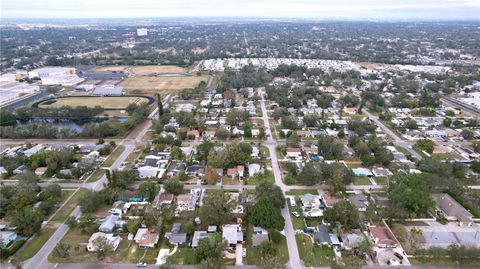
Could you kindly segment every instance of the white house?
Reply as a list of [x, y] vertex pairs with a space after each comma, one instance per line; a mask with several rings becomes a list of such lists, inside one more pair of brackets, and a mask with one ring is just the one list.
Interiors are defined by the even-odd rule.
[[99, 239], [100, 238], [105, 238], [105, 239], [112, 247], [114, 252], [117, 249], [120, 243], [122, 237], [116, 236], [110, 233], [97, 232], [93, 234], [92, 235], [88, 241], [87, 245], [87, 249], [89, 252], [93, 252], [98, 250], [96, 246], [95, 245], [95, 240]]

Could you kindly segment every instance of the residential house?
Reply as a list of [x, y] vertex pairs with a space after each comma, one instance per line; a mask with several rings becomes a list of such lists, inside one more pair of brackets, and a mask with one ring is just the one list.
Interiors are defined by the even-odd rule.
[[111, 233], [113, 232], [115, 228], [119, 228], [123, 226], [124, 222], [122, 221], [121, 220], [119, 216], [113, 215], [109, 215], [102, 223], [99, 228], [99, 231], [105, 233]]
[[254, 248], [258, 247], [262, 243], [269, 240], [268, 231], [260, 227], [255, 227], [257, 226], [253, 227], [252, 242], [252, 247]]
[[93, 252], [98, 251], [95, 241], [100, 238], [104, 238], [108, 244], [112, 247], [113, 251], [116, 251], [119, 245], [121, 240], [122, 240], [120, 236], [115, 236], [114, 234], [110, 233], [97, 232], [93, 234], [92, 234], [88, 241], [87, 245], [87, 249], [89, 252]]
[[320, 245], [330, 245], [331, 243], [331, 241], [328, 227], [322, 224], [323, 225], [318, 225], [316, 231], [313, 236], [316, 243]]
[[115, 215], [121, 217], [122, 215], [127, 213], [129, 208], [132, 205], [129, 203], [127, 203], [123, 201], [115, 201], [112, 206], [112, 208], [108, 211], [113, 215]]
[[384, 227], [369, 226], [368, 228], [370, 235], [371, 238], [376, 246], [380, 248], [394, 248], [398, 245], [393, 235], [389, 230], [388, 228]]
[[371, 169], [363, 168], [353, 168], [352, 170], [355, 176], [362, 176], [369, 177], [373, 177], [373, 173], [369, 170]]
[[181, 194], [177, 196], [177, 208], [176, 210], [180, 212], [183, 211], [193, 211], [195, 210], [197, 201], [199, 197], [199, 191], [197, 190], [191, 190], [191, 193], [187, 194]]
[[302, 150], [299, 148], [287, 148], [286, 155], [287, 158], [295, 161], [296, 160], [301, 160], [303, 158], [302, 155]]
[[355, 249], [359, 247], [365, 238], [361, 232], [362, 231], [357, 231], [355, 230], [350, 232], [342, 234], [341, 237], [342, 243], [344, 248], [347, 250]]
[[435, 201], [437, 205], [437, 213], [443, 216], [449, 220], [453, 220], [458, 221], [460, 225], [472, 226], [473, 222], [473, 218], [474, 216], [454, 199], [448, 194], [444, 193], [434, 194], [432, 196]]
[[192, 238], [191, 246], [192, 248], [196, 248], [197, 247], [200, 240], [209, 236], [209, 233], [206, 231], [195, 231]]
[[24, 151], [23, 150], [23, 154], [27, 157], [30, 157], [35, 154], [46, 148], [47, 147], [41, 144], [38, 144]]
[[323, 216], [323, 211], [319, 208], [322, 206], [321, 202], [321, 198], [319, 195], [307, 194], [303, 194], [301, 198], [303, 216], [306, 217], [314, 218]]
[[201, 178], [204, 176], [204, 172], [205, 172], [204, 166], [198, 165], [192, 165], [187, 167], [186, 168], [185, 173], [190, 176], [198, 177]]
[[367, 197], [362, 193], [358, 193], [360, 194], [355, 194], [351, 195], [348, 197], [348, 201], [357, 208], [357, 210], [364, 212], [368, 206], [369, 205], [369, 201]]
[[154, 204], [156, 208], [160, 208], [161, 206], [165, 205], [169, 206], [172, 205], [174, 199], [174, 195], [170, 193], [168, 193], [162, 192], [164, 193], [160, 193], [155, 196], [153, 203]]
[[222, 227], [222, 238], [227, 241], [227, 245], [232, 246], [233, 246], [239, 243], [243, 243], [243, 233], [240, 225], [238, 224], [227, 224]]
[[253, 176], [257, 174], [263, 174], [264, 172], [264, 171], [260, 164], [254, 163], [252, 163], [248, 165], [248, 172], [249, 176]]
[[36, 167], [35, 174], [35, 175], [39, 176], [43, 176], [46, 171], [49, 168], [45, 167], [38, 167], [37, 169]]
[[18, 236], [16, 233], [17, 232], [9, 231], [0, 231], [0, 247], [4, 248], [9, 246], [12, 242], [16, 240]]
[[167, 238], [168, 239], [170, 244], [175, 245], [185, 245], [187, 241], [187, 237], [186, 233], [180, 233], [181, 225], [181, 223], [174, 223], [170, 232], [165, 233], [165, 238]]
[[383, 177], [392, 176], [393, 174], [389, 169], [382, 167], [377, 167], [372, 169], [372, 172], [375, 177]]
[[140, 248], [154, 248], [157, 243], [159, 239], [159, 234], [156, 232], [147, 228], [139, 228], [134, 238], [134, 241], [138, 244]]

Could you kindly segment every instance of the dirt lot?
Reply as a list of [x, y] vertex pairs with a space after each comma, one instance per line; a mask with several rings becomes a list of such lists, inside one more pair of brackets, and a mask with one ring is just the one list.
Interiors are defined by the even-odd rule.
[[155, 74], [168, 73], [184, 73], [185, 69], [177, 66], [173, 66], [165, 65], [161, 66], [155, 65], [147, 65], [145, 66], [104, 66], [98, 67], [93, 71], [100, 72], [114, 72], [112, 71], [118, 72], [122, 71], [126, 73], [130, 73], [131, 75], [138, 76], [143, 76]]
[[209, 77], [205, 76], [188, 76], [184, 77], [130, 77], [123, 81], [120, 85], [126, 89], [129, 94], [140, 94], [151, 95], [157, 92], [164, 94], [175, 91], [180, 90], [187, 88], [192, 88], [202, 81], [207, 81]]
[[136, 102], [148, 102], [147, 98], [135, 97], [67, 97], [65, 98], [58, 98], [54, 103], [48, 104], [42, 104], [38, 107], [45, 108], [50, 107], [73, 106], [84, 106], [93, 107], [99, 105], [105, 108], [125, 108], [128, 104]]

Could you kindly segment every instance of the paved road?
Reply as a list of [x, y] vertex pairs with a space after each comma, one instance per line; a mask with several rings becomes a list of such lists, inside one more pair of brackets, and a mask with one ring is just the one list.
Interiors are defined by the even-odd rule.
[[394, 141], [392, 142], [396, 145], [404, 148], [413, 156], [419, 160], [423, 160], [423, 157], [414, 150], [410, 148], [412, 144], [411, 142], [407, 141], [404, 140], [386, 126], [379, 120], [377, 116], [375, 116], [370, 113], [365, 109], [364, 108], [363, 112], [366, 116], [367, 115], [370, 120], [374, 121], [376, 125], [383, 129], [385, 133], [391, 137]]
[[[275, 184], [279, 186], [284, 193], [287, 190], [286, 185], [282, 182], [281, 171], [280, 171], [276, 154], [276, 145], [275, 140], [273, 140], [270, 126], [266, 108], [264, 94], [260, 92], [261, 98], [260, 102], [262, 111], [262, 115], [265, 126], [265, 130], [267, 135], [267, 145], [269, 149], [273, 172], [275, 180]], [[296, 242], [295, 234], [289, 212], [288, 207], [285, 200], [285, 205], [281, 212], [285, 220], [285, 228], [284, 228], [287, 244], [289, 255], [289, 264], [290, 268], [302, 268], [303, 264], [300, 259]]]
[[[55, 268], [54, 265], [50, 264], [47, 259], [48, 255], [68, 231], [69, 227], [62, 223], [49, 240], [45, 243], [37, 254], [33, 257], [25, 262], [24, 267], [25, 269], [34, 268]], [[121, 165], [135, 148], [135, 144], [140, 143], [145, 135], [152, 125], [151, 119], [157, 118], [158, 111], [156, 109], [149, 117], [148, 123], [144, 125], [143, 129], [139, 131], [139, 135], [132, 141], [131, 139], [124, 139], [118, 144], [125, 146], [125, 149], [110, 167], [109, 169], [112, 170], [118, 169]], [[107, 180], [105, 175], [95, 182], [86, 184], [84, 183], [79, 186], [90, 189], [94, 191], [99, 191], [103, 189]], [[71, 216], [78, 217], [82, 214], [78, 205], [72, 212]], [[163, 106], [168, 107], [171, 96], [166, 97]]]

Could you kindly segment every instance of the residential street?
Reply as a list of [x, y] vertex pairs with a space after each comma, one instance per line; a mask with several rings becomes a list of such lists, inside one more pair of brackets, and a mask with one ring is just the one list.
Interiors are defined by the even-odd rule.
[[[264, 93], [258, 93], [261, 95], [261, 99], [260, 103], [261, 105], [262, 115], [265, 126], [265, 130], [267, 135], [267, 139], [268, 145], [272, 166], [272, 168], [275, 180], [275, 184], [279, 186], [284, 193], [287, 190], [286, 185], [283, 183], [279, 166], [276, 154], [276, 145], [275, 140], [273, 140], [265, 103]], [[295, 237], [295, 233], [290, 216], [287, 203], [285, 201], [285, 207], [281, 211], [282, 215], [285, 220], [285, 227], [284, 229], [288, 248], [289, 258], [289, 264], [290, 268], [302, 268], [303, 264], [300, 259]]]
[[361, 111], [366, 115], [367, 115], [370, 120], [374, 121], [376, 125], [380, 127], [383, 131], [393, 139], [393, 143], [398, 146], [405, 148], [410, 154], [419, 160], [423, 160], [423, 157], [410, 147], [411, 147], [413, 143], [404, 140], [396, 134], [386, 126], [379, 120], [377, 116], [375, 116], [370, 113], [365, 109]]

